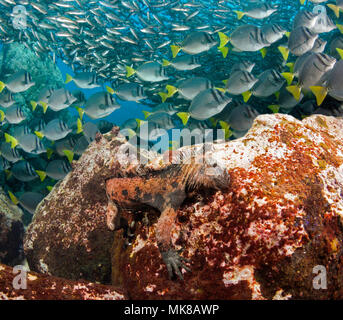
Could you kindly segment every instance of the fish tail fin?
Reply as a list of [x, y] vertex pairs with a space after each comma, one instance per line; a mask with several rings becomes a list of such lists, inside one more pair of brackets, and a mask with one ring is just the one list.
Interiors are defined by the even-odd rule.
[[10, 191], [8, 191], [9, 196], [13, 204], [18, 205], [19, 203], [19, 201], [15, 195]]
[[219, 48], [223, 48], [230, 40], [230, 39], [226, 34], [222, 32], [218, 32], [218, 34], [220, 42]]
[[38, 138], [43, 139], [44, 138], [44, 134], [38, 131], [33, 132], [35, 133]]
[[14, 149], [18, 144], [18, 140], [12, 136], [6, 133], [3, 135], [5, 136], [5, 140], [7, 143], [11, 143], [11, 148]]
[[294, 69], [294, 63], [292, 62], [288, 62], [290, 63], [286, 63], [286, 65], [290, 70], [291, 73], [293, 73]]
[[41, 105], [43, 109], [43, 113], [45, 114], [48, 108], [48, 104], [45, 102], [40, 102]]
[[32, 111], [35, 111], [36, 107], [37, 107], [38, 103], [32, 100], [30, 102], [32, 109]]
[[290, 32], [288, 30], [286, 33], [285, 31], [285, 35], [288, 39], [290, 36]]
[[301, 92], [301, 88], [297, 85], [292, 85], [294, 86], [288, 86], [286, 87], [287, 91], [289, 91], [298, 102], [300, 99]]
[[108, 86], [106, 86], [106, 88], [107, 92], [108, 92], [113, 95], [115, 93], [114, 89]]
[[333, 4], [327, 4], [328, 7], [332, 10], [333, 10], [337, 18], [339, 18], [339, 14], [340, 10], [338, 6]]
[[137, 123], [139, 129], [141, 125], [146, 122], [146, 121], [136, 118], [136, 121]]
[[0, 94], [6, 86], [6, 84], [1, 81], [0, 82]]
[[7, 180], [9, 180], [11, 178], [12, 174], [12, 172], [10, 170], [6, 169], [7, 170], [3, 170], [5, 171], [6, 179]]
[[218, 47], [218, 49], [222, 54], [224, 59], [225, 58], [226, 58], [228, 54], [229, 50], [229, 48], [224, 46], [222, 47]]
[[169, 148], [167, 149], [171, 150], [175, 150], [179, 148], [180, 144], [178, 141], [173, 141], [175, 140], [169, 142]]
[[242, 94], [244, 102], [247, 102], [250, 98], [252, 94], [252, 93], [251, 91], [247, 91], [243, 93]]
[[163, 61], [162, 63], [162, 67], [163, 65], [165, 67], [170, 65], [171, 63], [171, 62], [165, 59], [161, 60]]
[[146, 119], [150, 116], [151, 112], [145, 111], [144, 110], [142, 111], [145, 117], [145, 119]]
[[168, 92], [168, 97], [172, 97], [178, 90], [177, 88], [171, 85], [167, 85], [166, 88]]
[[83, 132], [83, 127], [82, 122], [80, 118], [78, 118], [77, 121], [77, 131], [76, 133], [78, 134]]
[[219, 121], [219, 123], [222, 129], [224, 130], [225, 134], [225, 140], [229, 139], [232, 135], [233, 133], [230, 129], [230, 125], [225, 121]]
[[343, 25], [339, 24], [336, 24], [337, 27], [342, 34], [343, 32]]
[[65, 84], [66, 84], [72, 81], [73, 79], [73, 77], [67, 73], [66, 76]]
[[265, 57], [267, 53], [267, 49], [266, 48], [262, 48], [261, 50], [260, 48], [260, 52], [262, 56], [262, 58], [266, 58]]
[[181, 119], [184, 126], [186, 125], [189, 119], [190, 115], [188, 112], [180, 112], [176, 114], [178, 115], [177, 116]]
[[63, 152], [67, 158], [70, 164], [72, 163], [74, 156], [74, 152], [70, 150], [63, 150]]
[[0, 122], [3, 122], [5, 118], [5, 114], [4, 111], [0, 110]]
[[221, 81], [225, 84], [223, 85], [227, 85], [228, 81], [228, 79], [226, 79], [224, 80]]
[[170, 47], [171, 49], [173, 58], [175, 58], [181, 49], [181, 47], [176, 45], [171, 45]]
[[343, 59], [343, 49], [339, 48], [336, 48], [336, 50], [340, 56], [341, 59]]
[[226, 89], [224, 88], [219, 87], [215, 87], [215, 89], [221, 91], [223, 93], [227, 92], [226, 91]]
[[282, 55], [282, 56], [285, 62], [286, 60], [287, 62], [289, 54], [289, 50], [288, 48], [283, 46], [279, 46], [278, 49]]
[[45, 180], [46, 176], [46, 172], [38, 170], [35, 170], [41, 181], [42, 182]]
[[212, 117], [209, 119], [209, 120], [214, 128], [217, 126], [218, 120]]
[[286, 79], [288, 85], [290, 86], [294, 78], [294, 74], [290, 72], [285, 72], [280, 74]]
[[136, 134], [136, 132], [132, 129], [127, 129], [127, 131], [129, 134], [128, 135], [129, 139], [133, 138]]
[[304, 5], [305, 1], [306, 0], [300, 0], [300, 4], [303, 5]]
[[238, 20], [241, 20], [244, 16], [246, 13], [241, 11], [235, 10], [237, 11], [234, 11], [237, 15]]
[[84, 109], [80, 107], [75, 107], [78, 112], [79, 116], [81, 120], [83, 119], [84, 111]]
[[126, 77], [128, 78], [132, 76], [132, 75], [136, 73], [136, 69], [135, 71], [132, 67], [126, 66], [126, 72], [127, 70]]
[[49, 148], [47, 148], [47, 158], [50, 159], [53, 153], [53, 149]]
[[158, 94], [161, 98], [163, 103], [164, 102], [166, 101], [168, 97], [168, 93], [163, 92], [159, 92]]
[[316, 97], [317, 105], [320, 106], [324, 100], [326, 96], [328, 91], [327, 88], [320, 86], [311, 86], [310, 89]]
[[280, 108], [280, 106], [278, 105], [269, 105], [268, 108], [274, 113], [278, 113], [278, 112]]

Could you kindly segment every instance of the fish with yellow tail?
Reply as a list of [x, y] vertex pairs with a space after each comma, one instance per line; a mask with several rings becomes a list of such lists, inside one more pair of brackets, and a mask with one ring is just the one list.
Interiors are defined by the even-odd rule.
[[339, 60], [334, 66], [330, 72], [325, 75], [323, 81], [325, 85], [321, 86], [311, 86], [310, 88], [313, 93], [316, 97], [317, 105], [320, 106], [328, 94], [335, 99], [339, 101], [343, 101], [343, 60]]

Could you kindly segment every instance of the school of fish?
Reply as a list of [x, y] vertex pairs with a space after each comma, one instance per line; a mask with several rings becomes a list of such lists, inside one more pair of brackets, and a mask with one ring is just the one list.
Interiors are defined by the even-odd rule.
[[[95, 120], [105, 118], [121, 107], [121, 101], [135, 102], [147, 107], [140, 119], [130, 118], [120, 126], [130, 139], [134, 137], [136, 142], [146, 140], [150, 143], [156, 141], [169, 130], [187, 128], [201, 136], [209, 129], [222, 129], [225, 139], [239, 138], [245, 134], [259, 114], [277, 112], [289, 113], [300, 119], [315, 113], [337, 116], [342, 116], [343, 86], [343, 0], [330, 1], [322, 0], [245, 0], [58, 0], [0, 0], [0, 39], [3, 47], [11, 43], [22, 43], [40, 58], [61, 61], [73, 70], [73, 75], [66, 74], [65, 87], [58, 88], [44, 87], [36, 99], [31, 99], [29, 107], [35, 121], [28, 121], [27, 111], [16, 100], [16, 94], [24, 92], [37, 84], [27, 69], [8, 75], [0, 74], [0, 170], [6, 177], [6, 189], [13, 202], [33, 214], [37, 205], [59, 180], [63, 179], [72, 169], [71, 163], [75, 157], [79, 157], [104, 127], [111, 128], [106, 121], [96, 123], [84, 120], [84, 115]], [[59, 117], [59, 110], [76, 110], [78, 115], [71, 127]], [[48, 177], [49, 183], [35, 190], [30, 189], [32, 181], [43, 183]], [[72, 81], [79, 88], [80, 92], [70, 92], [66, 85]], [[45, 115], [48, 110], [55, 113], [54, 119], [46, 122]], [[13, 22], [20, 14], [24, 23], [15, 26]], [[85, 99], [84, 93], [95, 88], [99, 90]], [[172, 142], [168, 148], [176, 148], [185, 144]], [[147, 136], [141, 136], [142, 128], [146, 128]], [[15, 193], [10, 187], [19, 184]], [[45, 162], [44, 169], [40, 163], [43, 158]]]

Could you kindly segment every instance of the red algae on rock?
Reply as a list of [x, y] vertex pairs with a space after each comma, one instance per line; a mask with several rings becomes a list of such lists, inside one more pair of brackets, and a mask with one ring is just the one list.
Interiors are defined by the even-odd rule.
[[[168, 273], [159, 253], [156, 241], [156, 213], [142, 207], [141, 214], [126, 212], [129, 221], [136, 220], [135, 236], [131, 246], [123, 246], [123, 232], [116, 232], [112, 253], [112, 282], [126, 288], [130, 297], [136, 299], [343, 299], [342, 239], [343, 199], [343, 120], [317, 115], [299, 121], [288, 115], [275, 114], [259, 116], [245, 137], [225, 143], [214, 144], [210, 155], [217, 163], [226, 168], [229, 175], [229, 189], [212, 192], [202, 190], [189, 195], [178, 210], [176, 222], [172, 231], [172, 244], [177, 249], [183, 249], [181, 256], [190, 259], [189, 265], [193, 272], [183, 274], [184, 280], [168, 279]], [[316, 265], [326, 269], [327, 289], [318, 289], [314, 284]], [[162, 158], [156, 158], [146, 166], [158, 168]], [[151, 217], [149, 225], [143, 221], [144, 211]]]
[[[29, 271], [24, 274], [6, 265], [0, 264], [0, 300], [122, 300], [126, 298], [123, 290], [114, 287], [82, 281], [74, 281], [36, 273]], [[25, 282], [15, 280], [15, 278], [22, 275], [25, 276]], [[14, 288], [18, 281], [20, 287]]]

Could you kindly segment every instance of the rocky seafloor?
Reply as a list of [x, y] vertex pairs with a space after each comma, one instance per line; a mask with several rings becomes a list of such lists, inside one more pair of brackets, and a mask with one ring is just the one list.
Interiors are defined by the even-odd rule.
[[[159, 212], [145, 207], [123, 212], [130, 225], [135, 222], [134, 234], [128, 246], [123, 230], [113, 231], [107, 209], [106, 181], [119, 174], [135, 178], [147, 169], [157, 171], [166, 166], [165, 157], [158, 155], [142, 169], [139, 164], [125, 161], [125, 153], [121, 152], [126, 145], [126, 141], [115, 128], [111, 133], [97, 137], [78, 161], [73, 161], [73, 169], [39, 205], [31, 223], [25, 232], [23, 246], [30, 272], [27, 292], [11, 289], [13, 275], [7, 266], [0, 266], [0, 298], [20, 299], [192, 299], [343, 299], [343, 197], [343, 119], [318, 115], [314, 115], [299, 121], [289, 115], [275, 114], [258, 116], [248, 133], [240, 139], [214, 144], [210, 149], [209, 157], [227, 170], [228, 188], [221, 190], [191, 192], [177, 211], [177, 218], [172, 231], [172, 242], [175, 249], [183, 249], [181, 255], [189, 260], [190, 273], [183, 270], [184, 280], [170, 279], [156, 242], [156, 224]], [[23, 257], [22, 247], [18, 242], [24, 230], [17, 226], [20, 215], [17, 208], [10, 207], [0, 200], [1, 262], [12, 266]], [[326, 271], [326, 285], [319, 288], [313, 284], [318, 266]], [[108, 184], [109, 192], [115, 185]], [[10, 239], [17, 242], [9, 246]], [[11, 236], [15, 230], [16, 237]]]

